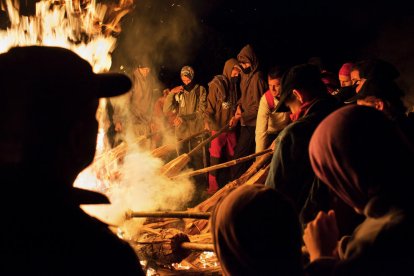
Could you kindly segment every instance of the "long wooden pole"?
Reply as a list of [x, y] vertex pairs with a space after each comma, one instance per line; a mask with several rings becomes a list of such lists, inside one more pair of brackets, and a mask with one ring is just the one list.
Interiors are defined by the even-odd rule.
[[214, 245], [212, 244], [193, 243], [191, 243], [193, 242], [184, 242], [180, 244], [180, 247], [184, 249], [188, 249], [194, 251], [209, 251], [214, 252]]
[[[187, 242], [183, 242], [179, 244], [180, 249], [181, 248], [186, 249], [194, 251], [207, 251], [214, 252], [214, 245], [209, 243], [201, 243]], [[135, 242], [135, 244], [142, 245], [152, 244], [167, 243], [172, 241], [169, 239], [164, 239], [166, 240], [162, 240], [146, 241], [145, 242], [139, 241]]]
[[184, 153], [169, 162], [162, 167], [160, 169], [161, 174], [165, 176], [170, 178], [175, 176], [179, 174], [182, 170], [190, 161], [192, 156], [199, 150], [229, 128], [229, 127], [230, 126], [226, 125], [216, 133], [205, 140], [199, 144], [192, 150], [188, 153]]
[[233, 166], [239, 163], [244, 162], [265, 154], [269, 153], [269, 154], [273, 152], [273, 150], [271, 149], [266, 149], [266, 150], [256, 153], [243, 157], [237, 159], [231, 160], [227, 162], [219, 164], [204, 168], [198, 170], [180, 174], [171, 178], [189, 177], [209, 172], [219, 169], [228, 167]]
[[152, 155], [156, 157], [162, 157], [172, 151], [179, 145], [191, 139], [201, 135], [208, 134], [208, 132], [207, 130], [203, 130], [199, 132], [182, 139], [174, 143], [163, 145], [151, 151]]
[[199, 144], [191, 150], [188, 154], [190, 156], [194, 155], [195, 153], [207, 144], [213, 140], [224, 132], [229, 129], [229, 125], [225, 125], [213, 135], [208, 138]]
[[205, 129], [199, 132], [194, 134], [182, 139], [177, 141], [176, 143], [179, 144], [190, 140], [191, 139], [204, 134], [208, 134], [209, 132], [209, 131]]
[[180, 218], [201, 219], [209, 219], [209, 218], [211, 214], [210, 212], [199, 212], [177, 211], [161, 211], [143, 212], [139, 212], [129, 211], [125, 214], [126, 218], [126, 219], [137, 218], [149, 217], [164, 218]]

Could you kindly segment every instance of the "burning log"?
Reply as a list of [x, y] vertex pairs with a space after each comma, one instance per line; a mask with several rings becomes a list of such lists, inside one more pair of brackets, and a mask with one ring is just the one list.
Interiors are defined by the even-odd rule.
[[161, 174], [162, 174], [168, 177], [173, 177], [177, 175], [189, 162], [194, 154], [218, 136], [229, 128], [229, 126], [227, 125], [205, 140], [198, 145], [188, 153], [183, 154], [166, 164], [161, 168]]
[[147, 217], [166, 218], [181, 218], [202, 219], [209, 219], [209, 218], [211, 214], [210, 212], [198, 212], [176, 211], [167, 211], [155, 212], [157, 211], [151, 212], [138, 212], [128, 211], [126, 214], [126, 219], [137, 218]]
[[206, 134], [209, 132], [206, 130], [204, 130], [202, 131], [180, 140], [175, 143], [171, 144], [164, 145], [159, 147], [151, 151], [152, 156], [159, 158], [161, 158], [165, 156], [176, 149], [177, 145], [188, 141], [191, 139], [204, 134]]
[[273, 154], [273, 150], [271, 149], [266, 149], [266, 150], [233, 160], [223, 163], [216, 165], [193, 171], [186, 173], [180, 174], [173, 178], [185, 177], [189, 177], [209, 172], [223, 168], [225, 168], [233, 166], [239, 163], [247, 161], [262, 155], [267, 154]]
[[191, 243], [189, 236], [176, 229], [170, 228], [161, 230], [160, 233], [148, 232], [141, 236], [139, 240], [133, 243], [133, 246], [139, 257], [144, 260], [152, 261], [160, 265], [169, 265], [173, 263], [178, 263], [190, 255], [192, 251], [214, 251], [214, 247], [213, 244]]
[[[213, 273], [220, 273], [221, 270], [219, 262], [213, 252], [209, 250], [209, 246], [213, 251], [212, 238], [208, 225], [209, 221], [206, 219], [187, 219], [183, 220], [175, 218], [161, 218], [162, 221], [145, 225], [141, 230], [149, 233], [147, 237], [152, 236], [157, 238], [159, 242], [155, 245], [154, 243], [151, 248], [146, 250], [153, 250], [145, 254], [141, 251], [140, 256], [148, 256], [141, 259], [153, 260], [159, 265], [156, 271], [161, 273], [164, 269], [167, 275], [172, 270], [179, 271], [185, 269], [186, 275], [191, 271], [197, 275], [208, 272], [210, 276]], [[240, 178], [229, 183], [209, 198], [195, 207], [183, 213], [207, 213], [211, 212], [218, 201], [234, 189], [241, 185], [247, 185], [259, 182], [263, 184], [269, 170], [272, 151], [269, 151], [258, 158]], [[182, 250], [188, 250], [191, 254], [186, 257], [178, 264], [176, 263], [170, 266], [165, 267], [161, 266], [172, 260], [178, 260], [187, 254], [180, 255], [180, 257], [173, 257], [168, 252], [173, 252], [171, 243], [164, 233], [166, 231], [171, 233], [171, 237], [176, 233], [183, 233], [190, 239], [190, 243], [183, 238], [179, 243]], [[149, 253], [157, 250], [158, 255]], [[173, 224], [180, 220], [183, 224]], [[198, 247], [205, 252], [196, 251]], [[187, 249], [187, 245], [192, 248]], [[149, 244], [145, 244], [145, 246], [150, 246]], [[210, 257], [205, 259], [206, 255]]]
[[[124, 141], [115, 147], [96, 156], [94, 162], [93, 166], [97, 172], [98, 179], [103, 179], [114, 180], [120, 177], [119, 171], [117, 166], [119, 162], [123, 160], [128, 150], [129, 145]], [[133, 140], [131, 144], [141, 145], [149, 138], [156, 134], [155, 131], [154, 133], [150, 133], [146, 135], [142, 135]]]

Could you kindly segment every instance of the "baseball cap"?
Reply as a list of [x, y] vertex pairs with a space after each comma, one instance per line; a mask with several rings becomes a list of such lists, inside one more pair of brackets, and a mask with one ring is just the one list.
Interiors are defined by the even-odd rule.
[[275, 108], [275, 112], [286, 112], [290, 111], [288, 107], [285, 104], [286, 99], [293, 93], [293, 89], [300, 89], [307, 88], [320, 87], [324, 89], [324, 85], [321, 79], [319, 68], [317, 66], [310, 64], [301, 64], [292, 67], [282, 76], [281, 83], [281, 91], [279, 101]]
[[[36, 46], [13, 47], [7, 52], [0, 55], [0, 81], [2, 85], [0, 92], [1, 97], [7, 104], [1, 109], [0, 114], [1, 119], [0, 130], [3, 134], [0, 138], [0, 165], [5, 166], [11, 166], [25, 162], [28, 149], [26, 144], [33, 136], [37, 138], [29, 147], [35, 147], [41, 136], [50, 137], [50, 141], [61, 139], [70, 125], [86, 116], [92, 117], [96, 114], [98, 98], [118, 96], [129, 91], [131, 87], [131, 81], [126, 75], [119, 73], [94, 73], [90, 64], [78, 55], [70, 50], [58, 47]], [[110, 203], [107, 197], [101, 194], [81, 189], [70, 187], [68, 197], [80, 204], [89, 204]], [[40, 134], [33, 134], [34, 129]], [[46, 141], [41, 145], [46, 145]]]
[[[93, 92], [96, 92], [95, 96], [99, 98], [104, 97], [111, 97], [123, 94], [131, 88], [131, 81], [126, 75], [119, 73], [94, 73], [90, 64], [75, 53], [67, 49], [59, 47], [33, 46], [26, 47], [16, 47], [12, 48], [6, 53], [0, 54], [0, 70], [10, 79], [22, 78], [26, 70], [24, 78], [26, 82], [32, 79], [38, 79], [39, 77], [51, 79], [61, 77], [68, 80], [97, 85]], [[81, 97], [87, 95], [75, 95]]]

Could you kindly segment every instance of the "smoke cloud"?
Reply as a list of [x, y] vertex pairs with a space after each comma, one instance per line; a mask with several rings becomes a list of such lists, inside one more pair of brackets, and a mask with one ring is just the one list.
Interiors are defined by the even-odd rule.
[[[180, 179], [180, 181], [175, 181], [160, 175], [159, 170], [163, 164], [162, 160], [155, 158], [148, 152], [144, 151], [137, 146], [133, 146], [127, 153], [118, 169], [120, 176], [118, 180], [110, 182], [109, 188], [107, 186], [104, 192], [110, 199], [111, 204], [107, 205], [85, 205], [81, 207], [89, 214], [111, 225], [119, 227], [124, 234], [124, 238], [133, 238], [138, 232], [145, 219], [137, 219], [125, 220], [126, 211], [143, 211], [166, 210], [183, 210], [187, 204], [192, 198], [195, 188], [194, 184], [188, 179]], [[85, 182], [81, 173], [75, 186], [84, 187], [83, 182]], [[89, 187], [94, 190], [98, 190], [100, 186], [95, 183], [95, 187]], [[90, 179], [85, 181], [91, 184]]]
[[[134, 11], [127, 15], [122, 25], [123, 30], [118, 40], [118, 44], [113, 56], [113, 68], [116, 70], [122, 70], [129, 73], [133, 67], [141, 63], [146, 63], [151, 65], [155, 70], [156, 75], [159, 75], [160, 70], [167, 67], [177, 71], [190, 60], [194, 56], [201, 45], [198, 43], [201, 33], [196, 14], [189, 3], [181, 3], [177, 1], [151, 0], [153, 1], [137, 1]], [[179, 80], [179, 74], [175, 77]]]

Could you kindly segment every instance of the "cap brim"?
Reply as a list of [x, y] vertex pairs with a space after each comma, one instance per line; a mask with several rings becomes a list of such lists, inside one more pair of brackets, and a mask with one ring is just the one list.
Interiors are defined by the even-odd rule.
[[72, 198], [76, 203], [77, 204], [110, 204], [110, 201], [106, 195], [96, 192], [88, 190], [77, 188], [72, 188], [71, 193]]
[[98, 92], [98, 97], [111, 97], [118, 96], [124, 94], [130, 90], [132, 86], [132, 83], [129, 77], [124, 74], [118, 73], [101, 73], [95, 75], [99, 85]]

